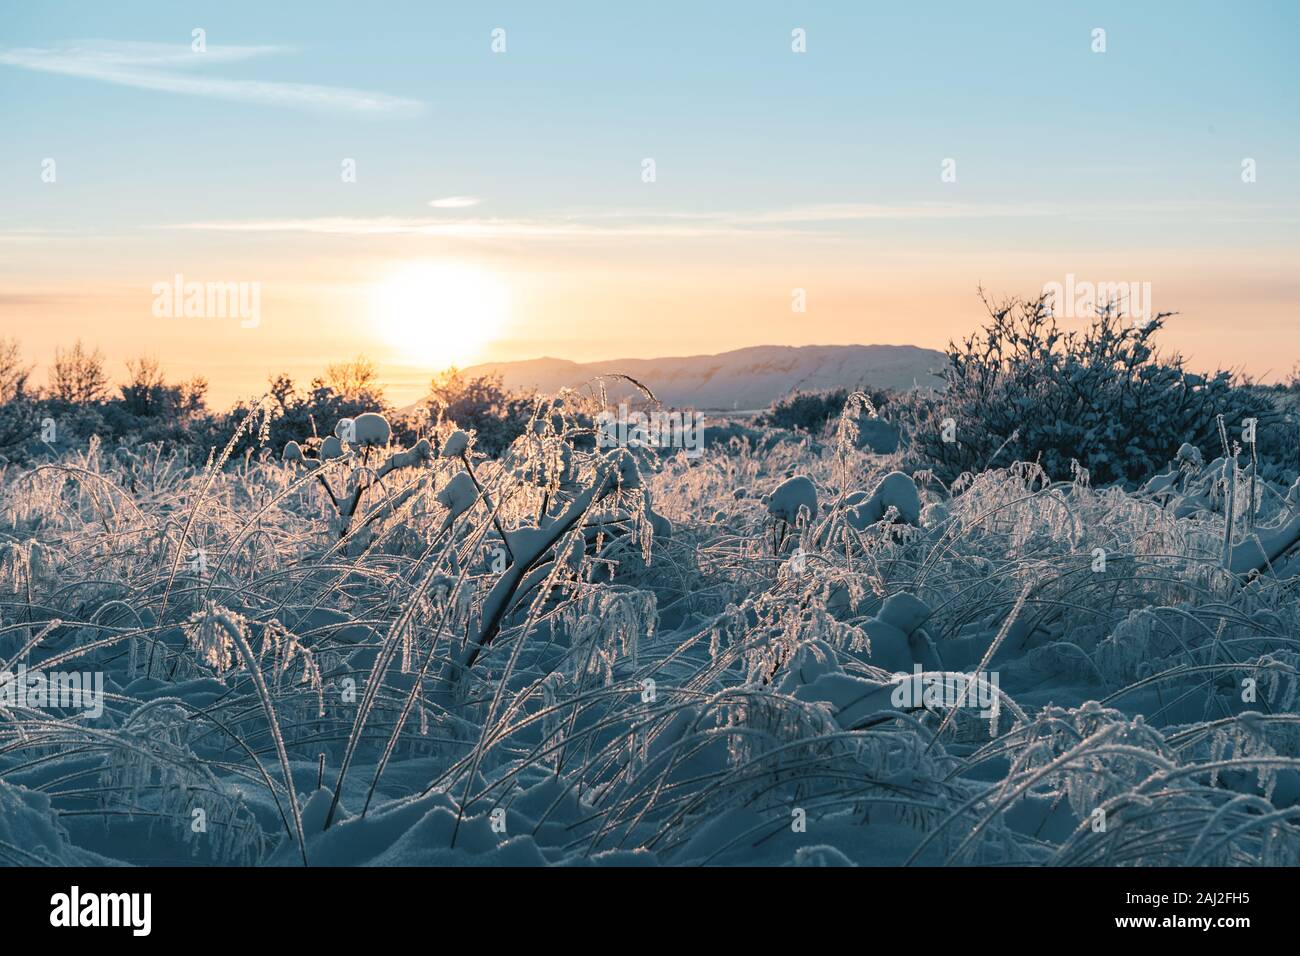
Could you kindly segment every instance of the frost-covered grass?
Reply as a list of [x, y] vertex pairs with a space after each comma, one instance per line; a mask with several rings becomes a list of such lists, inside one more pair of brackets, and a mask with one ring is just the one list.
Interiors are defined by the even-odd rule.
[[[1300, 593], [1284, 532], [1299, 503], [1267, 484], [1223, 464], [1186, 463], [1140, 493], [1055, 481], [1027, 463], [966, 476], [949, 488], [924, 473], [899, 479], [899, 459], [861, 453], [849, 441], [717, 446], [701, 457], [596, 449], [563, 405], [545, 408], [501, 461], [476, 459], [447, 424], [414, 449], [341, 448], [331, 461], [263, 456], [193, 467], [154, 447], [113, 455], [94, 447], [35, 468], [0, 468], [0, 669], [103, 672], [107, 701], [99, 719], [71, 710], [0, 705], [0, 861], [18, 865], [112, 861], [281, 864], [586, 863], [1293, 865], [1300, 862]], [[914, 667], [938, 681], [972, 680], [985, 699], [948, 700], [923, 678], [893, 676]], [[1281, 547], [1250, 575], [1252, 533]]]

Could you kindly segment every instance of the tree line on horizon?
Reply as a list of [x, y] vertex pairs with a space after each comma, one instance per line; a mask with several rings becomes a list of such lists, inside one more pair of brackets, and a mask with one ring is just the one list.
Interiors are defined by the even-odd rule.
[[[1260, 476], [1288, 484], [1300, 471], [1300, 362], [1287, 382], [1265, 387], [1234, 371], [1194, 374], [1177, 353], [1163, 354], [1154, 341], [1168, 314], [1135, 324], [1111, 307], [1100, 308], [1084, 328], [1061, 328], [1045, 295], [994, 302], [981, 295], [989, 317], [980, 329], [948, 347], [941, 388], [925, 392], [831, 389], [787, 394], [754, 420], [756, 426], [816, 436], [830, 431], [848, 406], [861, 418], [883, 417], [898, 431], [903, 464], [910, 470], [927, 470], [943, 481], [1016, 461], [1035, 462], [1054, 480], [1071, 480], [1084, 469], [1094, 483], [1136, 486], [1169, 462], [1184, 444], [1195, 445], [1210, 460], [1233, 455], [1247, 434], [1263, 436], [1247, 450]], [[9, 461], [30, 461], [98, 441], [118, 445], [163, 444], [203, 460], [239, 433], [233, 457], [267, 445], [277, 453], [291, 439], [309, 448], [331, 433], [339, 419], [376, 411], [388, 417], [396, 443], [410, 445], [447, 420], [475, 432], [476, 451], [498, 457], [527, 427], [538, 406], [535, 394], [507, 391], [499, 376], [468, 377], [454, 368], [432, 378], [428, 400], [401, 412], [386, 399], [374, 362], [363, 356], [332, 364], [303, 388], [285, 372], [271, 378], [265, 395], [217, 412], [206, 405], [206, 380], [168, 381], [157, 359], [141, 357], [126, 362], [127, 380], [113, 385], [100, 350], [78, 343], [57, 350], [45, 388], [34, 386], [17, 340], [0, 338], [0, 456]], [[240, 428], [254, 415], [256, 427]], [[743, 437], [760, 437], [746, 426]]]
[[521, 433], [534, 405], [531, 396], [505, 390], [499, 377], [489, 375], [468, 377], [454, 367], [432, 378], [427, 399], [401, 414], [385, 396], [375, 363], [364, 355], [329, 365], [303, 388], [287, 372], [272, 376], [264, 395], [241, 400], [225, 411], [207, 405], [208, 382], [201, 377], [171, 382], [157, 358], [142, 356], [126, 361], [126, 379], [114, 383], [101, 350], [77, 341], [70, 347], [57, 347], [44, 387], [33, 381], [34, 366], [25, 361], [18, 339], [0, 339], [0, 454], [5, 460], [25, 463], [85, 445], [92, 437], [107, 445], [162, 444], [200, 458], [222, 448], [250, 414], [263, 426], [245, 430], [234, 450], [235, 456], [262, 444], [278, 450], [289, 440], [302, 441], [329, 435], [338, 419], [376, 411], [390, 418], [396, 442], [411, 443], [442, 417], [477, 430], [479, 448], [490, 454], [498, 453]]

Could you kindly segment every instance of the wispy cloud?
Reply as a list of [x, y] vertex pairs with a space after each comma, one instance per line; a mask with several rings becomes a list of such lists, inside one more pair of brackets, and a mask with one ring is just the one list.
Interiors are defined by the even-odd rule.
[[392, 217], [318, 217], [314, 218], [203, 221], [165, 226], [170, 229], [225, 232], [262, 233], [298, 233], [337, 236], [413, 235], [455, 239], [584, 241], [614, 239], [633, 239], [732, 238], [747, 235], [777, 236], [792, 234], [787, 230], [754, 230], [726, 224], [701, 222], [662, 223], [600, 223], [561, 218], [539, 219]]
[[1008, 203], [1000, 204], [943, 202], [891, 203], [826, 203], [772, 210], [738, 215], [735, 220], [751, 223], [820, 223], [883, 220], [941, 220], [1033, 217], [1052, 214], [1051, 208], [1032, 203]]
[[450, 196], [432, 200], [427, 204], [433, 208], [442, 209], [458, 209], [472, 207], [478, 205], [480, 201], [479, 197], [467, 196]]
[[[614, 240], [697, 239], [843, 238], [851, 226], [865, 227], [873, 223], [928, 222], [1056, 217], [1064, 220], [1155, 221], [1203, 220], [1230, 214], [1247, 221], [1274, 221], [1278, 211], [1218, 203], [1083, 204], [922, 202], [889, 204], [831, 203], [739, 212], [617, 209], [570, 210], [539, 217], [348, 216], [211, 220], [166, 225], [161, 228], [213, 232], [313, 234], [327, 236], [367, 236], [406, 235], [469, 240], [543, 240], [576, 242]], [[435, 199], [428, 204], [436, 209], [464, 209], [479, 203], [475, 196]]]
[[[196, 232], [290, 234], [348, 237], [421, 236], [454, 240], [501, 240], [570, 242], [715, 239], [758, 240], [777, 238], [842, 241], [875, 224], [911, 221], [936, 223], [1021, 218], [1055, 218], [1066, 222], [1143, 223], [1291, 224], [1300, 222], [1300, 211], [1294, 205], [1195, 200], [1138, 203], [1016, 204], [909, 203], [889, 204], [848, 203], [808, 205], [740, 212], [621, 208], [560, 210], [551, 215], [530, 217], [414, 216], [342, 216], [207, 220], [156, 224], [148, 228]], [[94, 240], [121, 234], [100, 229], [25, 229], [0, 223], [0, 244]], [[427, 205], [444, 210], [467, 209], [481, 202], [477, 197], [461, 196], [432, 200]]]
[[378, 114], [410, 114], [422, 110], [422, 104], [415, 100], [345, 87], [298, 83], [235, 79], [193, 74], [205, 67], [294, 51], [282, 46], [210, 46], [205, 53], [194, 52], [186, 45], [98, 40], [84, 40], [42, 48], [0, 48], [0, 63], [30, 70], [84, 78], [134, 88], [266, 105], [326, 111]]
[[[626, 239], [673, 239], [814, 237], [821, 232], [827, 235], [839, 224], [871, 220], [947, 219], [1044, 214], [1042, 210], [950, 204], [879, 205], [857, 204], [831, 204], [753, 212], [646, 210], [625, 209], [558, 212], [553, 216], [528, 218], [464, 217], [330, 217], [203, 221], [164, 226], [171, 229], [229, 232], [297, 233], [342, 236], [418, 235], [444, 238], [578, 241]], [[478, 204], [476, 197], [447, 197], [429, 202], [436, 209], [464, 209]]]
[[840, 224], [883, 222], [1060, 218], [1073, 221], [1182, 221], [1295, 222], [1296, 210], [1273, 202], [1232, 202], [1217, 200], [1161, 200], [1145, 202], [1098, 201], [1056, 202], [1027, 201], [985, 202], [930, 201], [883, 203], [857, 202], [818, 203], [736, 212], [615, 209], [584, 211], [570, 214], [577, 218], [596, 220], [647, 219], [720, 222], [743, 227], [760, 227], [780, 225], [835, 228]]

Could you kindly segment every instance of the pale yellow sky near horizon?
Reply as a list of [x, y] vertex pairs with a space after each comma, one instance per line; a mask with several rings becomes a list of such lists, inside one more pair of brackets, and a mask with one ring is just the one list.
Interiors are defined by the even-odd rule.
[[[1285, 379], [1300, 356], [1295, 307], [1300, 286], [1286, 253], [1188, 251], [1161, 255], [1122, 252], [1084, 255], [1022, 250], [936, 249], [935, 254], [891, 252], [862, 244], [781, 242], [769, 238], [743, 246], [706, 242], [685, 257], [681, 249], [637, 242], [634, 248], [511, 250], [498, 254], [394, 256], [379, 243], [374, 255], [325, 248], [317, 258], [301, 253], [267, 257], [264, 245], [220, 251], [221, 268], [211, 268], [212, 254], [193, 255], [180, 262], [185, 281], [234, 281], [247, 274], [260, 282], [260, 322], [244, 329], [237, 318], [160, 318], [153, 315], [154, 283], [172, 278], [140, 269], [150, 256], [137, 252], [131, 268], [104, 255], [74, 281], [61, 277], [50, 259], [21, 278], [8, 275], [0, 299], [0, 335], [19, 339], [41, 385], [55, 348], [80, 339], [103, 350], [115, 375], [122, 375], [126, 359], [143, 354], [158, 356], [172, 380], [201, 375], [208, 379], [210, 403], [217, 408], [262, 392], [270, 374], [287, 370], [302, 386], [333, 362], [366, 353], [378, 363], [391, 400], [400, 405], [420, 397], [433, 373], [447, 365], [553, 356], [578, 361], [705, 354], [762, 344], [910, 344], [938, 349], [978, 328], [985, 314], [975, 292], [981, 283], [991, 296], [1029, 295], [1072, 272], [1079, 281], [1150, 281], [1153, 309], [1178, 311], [1159, 339], [1165, 349], [1182, 351], [1197, 369], [1235, 368], [1266, 380]], [[406, 348], [380, 330], [375, 311], [387, 276], [404, 262], [462, 262], [509, 290], [500, 328], [492, 339], [447, 352], [445, 361]], [[448, 318], [474, 343], [477, 315]], [[792, 289], [806, 291], [806, 313], [792, 311]], [[51, 252], [93, 240], [64, 240], [47, 244]], [[1064, 327], [1082, 326], [1080, 319], [1062, 318]], [[473, 314], [474, 304], [451, 304]], [[86, 251], [68, 250], [84, 263]]]

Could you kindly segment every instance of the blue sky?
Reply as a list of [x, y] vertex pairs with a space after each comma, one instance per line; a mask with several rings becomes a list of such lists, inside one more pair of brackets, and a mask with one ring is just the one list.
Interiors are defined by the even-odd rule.
[[[22, 333], [41, 360], [55, 337], [85, 332], [116, 357], [154, 341], [176, 367], [202, 371], [210, 332], [151, 329], [137, 304], [143, 288], [173, 272], [262, 279], [279, 310], [255, 340], [266, 361], [315, 361], [336, 349], [372, 350], [359, 310], [380, 263], [409, 257], [473, 259], [518, 287], [513, 323], [480, 357], [561, 354], [582, 358], [719, 350], [762, 342], [910, 341], [937, 346], [978, 322], [975, 284], [1025, 294], [1068, 271], [1154, 281], [1190, 319], [1170, 340], [1208, 363], [1288, 369], [1295, 357], [1295, 319], [1300, 93], [1295, 45], [1298, 3], [774, 3], [716, 4], [156, 3], [44, 3], [11, 6], [0, 24], [0, 282], [0, 334]], [[803, 283], [818, 307], [791, 323], [787, 290]], [[228, 358], [211, 372], [264, 379], [266, 368]], [[1218, 349], [1215, 330], [1244, 325], [1257, 339]], [[207, 55], [190, 54], [191, 30], [206, 30]], [[432, 199], [474, 196], [473, 206], [433, 208]], [[40, 163], [57, 159], [58, 184], [40, 182]], [[341, 159], [356, 159], [357, 182], [340, 182]], [[794, 27], [807, 30], [807, 54], [790, 51]], [[940, 182], [940, 162], [956, 158], [957, 182]], [[506, 29], [506, 53], [491, 53], [491, 30]], [[1240, 181], [1244, 157], [1257, 161], [1257, 182]], [[102, 305], [98, 330], [86, 314], [86, 296]], [[1091, 50], [1093, 28], [1106, 29], [1106, 53]], [[656, 182], [641, 182], [643, 158], [656, 160]]]

